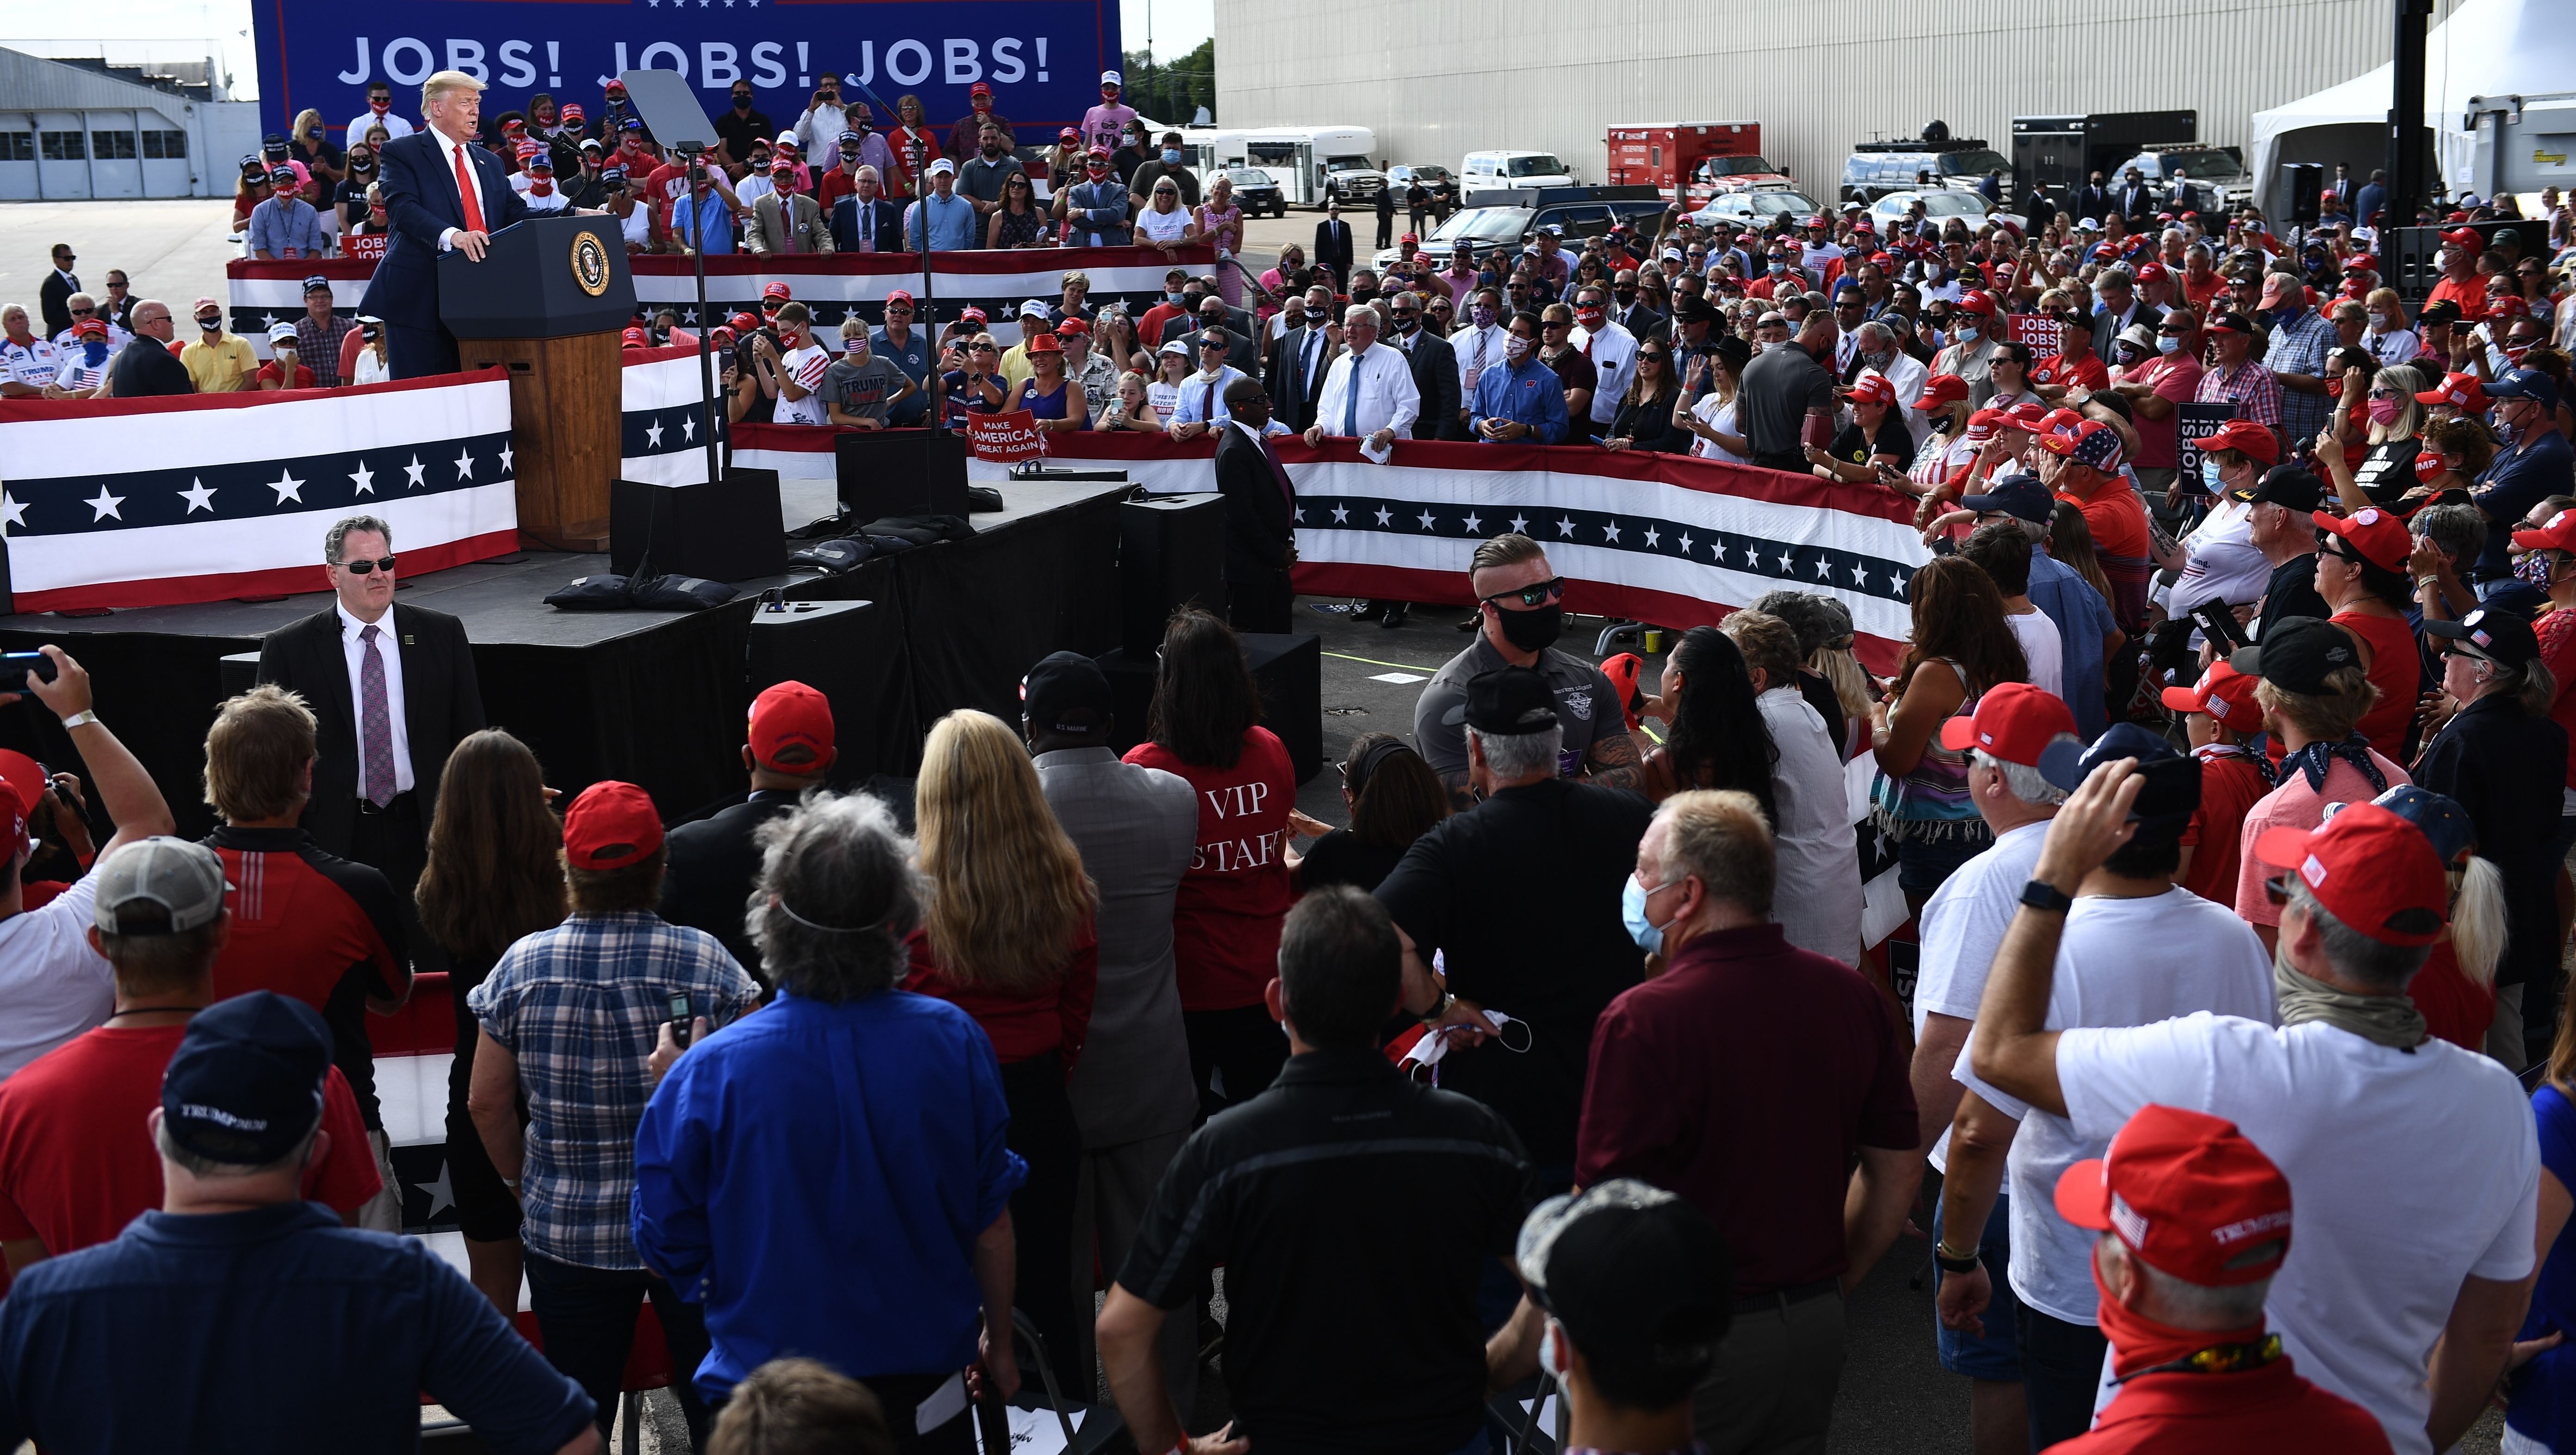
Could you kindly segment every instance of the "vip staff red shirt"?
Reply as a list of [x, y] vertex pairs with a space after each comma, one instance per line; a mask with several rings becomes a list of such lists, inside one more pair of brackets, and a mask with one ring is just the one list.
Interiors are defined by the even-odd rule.
[[[127, 1029], [111, 1024], [86, 1033], [25, 1067], [0, 1086], [0, 1241], [40, 1240], [52, 1256], [111, 1241], [133, 1219], [163, 1202], [161, 1164], [147, 1127], [147, 1115], [159, 1106], [163, 1072], [182, 1041], [184, 1024]], [[382, 1184], [347, 1080], [334, 1067], [326, 1083], [323, 1123], [332, 1143], [304, 1176], [304, 1195], [349, 1217], [376, 1195]]]
[[1197, 796], [1199, 823], [1195, 856], [1178, 892], [1174, 920], [1174, 944], [1182, 1009], [1193, 1012], [1233, 1009], [1262, 1003], [1268, 983], [1275, 977], [1281, 922], [1295, 895], [1281, 851], [1298, 788], [1285, 748], [1270, 730], [1255, 725], [1245, 731], [1241, 756], [1231, 769], [1187, 764], [1157, 744], [1145, 742], [1125, 755], [1125, 762], [1168, 771], [1189, 781]]

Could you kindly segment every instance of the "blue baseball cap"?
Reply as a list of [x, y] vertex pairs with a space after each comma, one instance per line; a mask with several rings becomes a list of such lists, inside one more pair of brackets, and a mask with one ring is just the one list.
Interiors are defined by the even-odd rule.
[[2490, 400], [2529, 399], [2537, 401], [2544, 410], [2555, 410], [2558, 400], [2557, 389], [2554, 381], [2545, 373], [2527, 366], [2517, 366], [2485, 385], [2485, 391]]
[[223, 1000], [201, 1011], [189, 1022], [181, 1043], [165, 1069], [161, 1099], [164, 1129], [176, 1145], [218, 1163], [261, 1167], [284, 1158], [312, 1132], [320, 1119], [333, 1048], [332, 1036], [318, 1012], [303, 1002], [262, 990]]
[[2024, 473], [2003, 478], [1984, 493], [1962, 496], [1960, 507], [1980, 513], [2001, 512], [2030, 523], [2045, 525], [2051, 521], [2054, 502], [2051, 492], [2035, 475]]

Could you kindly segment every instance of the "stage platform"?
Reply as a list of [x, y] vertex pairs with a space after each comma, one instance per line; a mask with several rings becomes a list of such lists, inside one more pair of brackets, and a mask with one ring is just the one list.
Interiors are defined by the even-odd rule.
[[[612, 773], [639, 782], [674, 822], [745, 788], [738, 751], [750, 697], [781, 677], [810, 681], [833, 699], [840, 746], [837, 784], [915, 771], [922, 732], [948, 710], [973, 706], [1017, 722], [1019, 676], [1048, 651], [1106, 652], [1118, 644], [1118, 504], [1133, 488], [1122, 482], [1011, 481], [1000, 486], [1006, 509], [970, 516], [975, 536], [873, 559], [838, 577], [808, 570], [738, 583], [741, 594], [722, 607], [696, 611], [566, 612], [542, 601], [572, 579], [609, 570], [605, 554], [528, 553], [400, 580], [398, 601], [459, 616], [473, 645], [488, 721], [529, 741], [554, 785], [570, 793]], [[262, 636], [331, 606], [327, 591], [275, 599], [133, 609], [92, 617], [0, 615], [0, 650], [60, 644], [94, 675], [99, 713], [152, 772], [189, 837], [212, 829], [201, 780], [204, 735], [221, 700], [249, 683]], [[32, 703], [0, 711], [0, 744], [87, 775], [53, 717]], [[837, 505], [828, 482], [788, 482], [781, 503], [790, 528], [830, 515]], [[774, 589], [785, 609], [759, 609]]]

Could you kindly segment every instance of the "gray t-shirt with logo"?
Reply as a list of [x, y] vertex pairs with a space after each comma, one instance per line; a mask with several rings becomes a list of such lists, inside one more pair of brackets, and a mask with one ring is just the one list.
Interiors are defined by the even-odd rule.
[[[1563, 736], [1559, 776], [1579, 778], [1590, 746], [1599, 739], [1626, 734], [1624, 710], [1611, 683], [1596, 665], [1551, 646], [1542, 650], [1535, 666], [1551, 687]], [[1461, 779], [1468, 769], [1464, 722], [1468, 682], [1477, 675], [1510, 665], [1480, 631], [1473, 643], [1442, 667], [1425, 687], [1416, 704], [1414, 733], [1417, 750], [1444, 780]]]

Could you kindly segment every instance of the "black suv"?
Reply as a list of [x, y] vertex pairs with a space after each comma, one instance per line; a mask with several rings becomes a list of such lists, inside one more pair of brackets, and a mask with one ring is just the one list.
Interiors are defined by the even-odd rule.
[[1917, 173], [1930, 175], [1930, 188], [1974, 189], [1990, 169], [2003, 171], [2009, 200], [2011, 167], [2007, 159], [1978, 141], [1947, 143], [1935, 150], [1920, 142], [1860, 144], [1847, 159], [1838, 189], [1838, 201], [1872, 203], [1893, 192], [1922, 189]]

